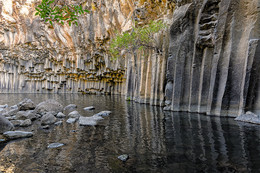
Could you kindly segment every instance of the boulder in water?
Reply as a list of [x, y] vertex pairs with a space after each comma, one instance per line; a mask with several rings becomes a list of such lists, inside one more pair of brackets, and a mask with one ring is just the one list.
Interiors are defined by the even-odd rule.
[[71, 104], [67, 105], [64, 109], [64, 111], [69, 111], [70, 112], [74, 111], [77, 107], [78, 106], [74, 104]]
[[61, 112], [60, 112], [55, 116], [58, 118], [65, 118], [67, 116]]
[[80, 115], [81, 116], [78, 112], [79, 111], [74, 111], [68, 114], [70, 115], [67, 115], [71, 118], [74, 118], [79, 119]]
[[35, 105], [32, 101], [31, 99], [25, 98], [24, 100], [19, 103], [18, 104], [19, 111], [20, 109], [21, 111], [24, 110], [31, 110], [35, 109]]
[[75, 123], [77, 120], [77, 118], [69, 118], [66, 122], [70, 124], [73, 123]]
[[96, 109], [92, 106], [88, 106], [90, 107], [85, 107], [84, 110], [86, 111], [92, 110]]
[[56, 118], [54, 115], [54, 112], [48, 112], [44, 115], [43, 116], [41, 119], [41, 124], [44, 125], [49, 125], [55, 123], [57, 119]]
[[126, 154], [125, 154], [118, 156], [118, 159], [124, 162], [126, 162], [129, 158], [130, 157]]
[[13, 129], [14, 129], [14, 125], [7, 119], [3, 116], [0, 115], [0, 133], [5, 133], [3, 132], [9, 131]]
[[33, 133], [32, 132], [18, 131], [8, 131], [2, 134], [8, 139], [13, 139], [22, 138], [29, 137], [33, 136]]
[[247, 112], [245, 113], [247, 114], [243, 114], [239, 116], [236, 118], [234, 119], [237, 121], [241, 121], [250, 123], [259, 124], [260, 124], [260, 116], [253, 113], [249, 111]]
[[65, 145], [61, 143], [52, 143], [50, 144], [49, 144], [47, 148], [57, 148]]
[[25, 119], [27, 120], [23, 120], [20, 125], [22, 127], [27, 127], [31, 125], [32, 125], [32, 123], [30, 119]]
[[107, 116], [111, 114], [113, 112], [109, 111], [102, 111], [98, 113], [95, 115], [102, 116]]
[[64, 122], [60, 121], [55, 122], [57, 123], [53, 123], [56, 125], [57, 125], [57, 126], [62, 124]]
[[50, 100], [47, 100], [38, 104], [35, 109], [36, 113], [41, 114], [39, 115], [43, 115], [47, 113], [45, 112], [54, 112], [55, 115], [59, 114], [58, 113], [63, 111], [63, 106], [58, 102], [52, 99], [48, 99]]

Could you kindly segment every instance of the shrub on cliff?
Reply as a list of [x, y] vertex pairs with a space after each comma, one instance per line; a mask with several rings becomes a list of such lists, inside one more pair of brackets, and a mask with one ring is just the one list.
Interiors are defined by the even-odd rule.
[[132, 52], [132, 53], [137, 50], [148, 49], [152, 49], [158, 51], [156, 52], [161, 52], [161, 49], [154, 44], [155, 40], [154, 35], [166, 27], [166, 25], [161, 21], [151, 21], [150, 23], [144, 26], [140, 27], [133, 27], [131, 31], [130, 32], [118, 33], [116, 35], [111, 41], [109, 51], [112, 57], [116, 58], [121, 55], [119, 54], [122, 52]]
[[84, 9], [83, 10], [82, 4], [77, 5], [75, 4], [69, 4], [63, 1], [59, 0], [42, 0], [40, 4], [36, 7], [36, 16], [40, 16], [44, 21], [50, 23], [48, 24], [53, 25], [53, 22], [56, 22], [62, 24], [63, 26], [66, 21], [71, 27], [71, 23], [72, 24], [78, 25], [77, 19], [78, 21], [78, 16], [83, 14], [89, 12], [88, 10]]

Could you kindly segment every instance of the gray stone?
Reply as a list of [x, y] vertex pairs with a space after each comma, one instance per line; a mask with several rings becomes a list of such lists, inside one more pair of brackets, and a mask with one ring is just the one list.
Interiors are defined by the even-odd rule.
[[11, 107], [7, 109], [6, 112], [2, 114], [3, 116], [8, 117], [13, 116], [19, 111], [18, 107], [15, 107], [11, 108]]
[[74, 111], [70, 113], [67, 115], [71, 118], [75, 118], [78, 119], [81, 115], [77, 112], [79, 111]]
[[125, 154], [118, 156], [118, 159], [124, 162], [126, 162], [129, 158], [130, 157], [126, 154]]
[[259, 124], [260, 124], [260, 116], [253, 113], [249, 111], [247, 112], [245, 113], [247, 114], [243, 114], [239, 116], [236, 118], [234, 119], [237, 121], [241, 121], [250, 123]]
[[65, 145], [61, 143], [52, 143], [50, 144], [49, 144], [47, 148], [57, 148]]
[[47, 112], [54, 112], [55, 115], [59, 114], [58, 113], [63, 111], [63, 106], [58, 102], [52, 99], [48, 99], [50, 100], [47, 100], [38, 104], [35, 109], [35, 112], [41, 115], [43, 115]]
[[20, 126], [23, 121], [24, 120], [11, 120], [11, 123], [15, 126]]
[[61, 112], [60, 112], [55, 116], [58, 118], [65, 118], [67, 116]]
[[58, 121], [54, 123], [56, 126], [57, 124], [57, 126], [62, 124], [64, 122], [62, 121]]
[[51, 127], [48, 125], [44, 125], [46, 126], [41, 126], [42, 129], [49, 129]]
[[27, 127], [31, 125], [32, 125], [32, 121], [29, 119], [25, 119], [27, 120], [23, 120], [20, 125], [22, 127]]
[[17, 112], [16, 116], [15, 114], [17, 120], [23, 120], [27, 119], [34, 120], [38, 118], [36, 115], [35, 111], [31, 110], [27, 110], [29, 111], [21, 111]]
[[8, 139], [14, 139], [21, 138], [32, 137], [33, 135], [33, 133], [32, 132], [18, 131], [8, 131], [2, 134]]
[[11, 109], [19, 109], [17, 105], [14, 105], [9, 108]]
[[64, 111], [70, 112], [74, 111], [77, 107], [78, 106], [74, 104], [71, 104], [67, 105], [64, 109]]
[[0, 105], [0, 109], [4, 109], [8, 107], [8, 105], [6, 104], [4, 105]]
[[69, 118], [66, 122], [70, 124], [73, 123], [75, 123], [77, 120], [77, 118]]
[[3, 116], [0, 115], [0, 133], [2, 133], [6, 131], [8, 131], [14, 129], [14, 125], [7, 119]]
[[88, 107], [85, 107], [84, 110], [86, 111], [92, 110], [96, 109], [92, 106]]
[[90, 117], [85, 117], [81, 116], [79, 119], [79, 124], [83, 126], [93, 126], [97, 125], [97, 121], [104, 119], [100, 116], [98, 115], [94, 115]]
[[102, 111], [98, 113], [95, 115], [102, 116], [107, 116], [111, 114], [113, 112], [109, 111]]
[[53, 112], [50, 112], [46, 113], [46, 114], [42, 116], [41, 120], [41, 124], [44, 125], [48, 125], [52, 124], [56, 122], [56, 117], [55, 117]]
[[20, 108], [18, 109], [22, 111], [35, 109], [35, 105], [32, 101], [31, 99], [25, 98], [24, 100], [20, 102], [17, 106]]

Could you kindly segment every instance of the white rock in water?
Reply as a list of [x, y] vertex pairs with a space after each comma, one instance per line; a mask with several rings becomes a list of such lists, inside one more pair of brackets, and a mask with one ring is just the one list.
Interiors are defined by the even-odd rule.
[[126, 154], [125, 154], [118, 156], [118, 159], [124, 162], [128, 160], [129, 158], [130, 157]]
[[0, 109], [3, 109], [8, 107], [8, 105], [6, 104], [4, 105], [0, 105]]
[[43, 115], [43, 117], [41, 119], [41, 124], [44, 125], [48, 125], [52, 124], [56, 122], [56, 118], [53, 114], [55, 113], [51, 112], [48, 112], [47, 114]]
[[102, 116], [107, 116], [111, 114], [113, 112], [109, 111], [102, 111], [98, 113], [95, 115]]
[[97, 115], [94, 115], [90, 117], [85, 117], [81, 116], [79, 119], [79, 124], [85, 126], [93, 126], [97, 125], [97, 121], [104, 119], [102, 117]]
[[52, 143], [50, 144], [49, 144], [47, 148], [57, 148], [65, 145], [61, 143]]
[[18, 131], [8, 131], [2, 134], [4, 135], [4, 136], [9, 139], [13, 139], [22, 138], [29, 137], [33, 136], [33, 133], [32, 132]]
[[32, 125], [32, 121], [29, 119], [25, 119], [27, 120], [22, 121], [20, 125], [22, 127], [27, 127], [31, 125]]
[[72, 124], [70, 123], [75, 123], [77, 119], [75, 118], [70, 118], [65, 122]]
[[60, 112], [55, 116], [58, 118], [63, 118], [67, 116], [61, 112]]
[[97, 125], [97, 121], [94, 119], [90, 117], [82, 117], [82, 115], [79, 119], [79, 124], [83, 126], [93, 126]]
[[71, 118], [75, 118], [78, 119], [81, 115], [77, 112], [79, 111], [74, 111], [68, 114], [70, 115], [67, 115]]
[[59, 121], [54, 124], [56, 125], [60, 125], [64, 122], [61, 121]]
[[247, 112], [245, 113], [247, 114], [243, 114], [239, 116], [236, 118], [234, 119], [237, 121], [241, 121], [250, 123], [259, 124], [260, 124], [260, 116], [253, 113], [249, 111]]
[[76, 109], [77, 107], [78, 106], [74, 104], [71, 104], [67, 105], [64, 109], [64, 111], [72, 111]]
[[88, 107], [85, 107], [84, 110], [86, 111], [92, 110], [96, 109], [92, 106]]

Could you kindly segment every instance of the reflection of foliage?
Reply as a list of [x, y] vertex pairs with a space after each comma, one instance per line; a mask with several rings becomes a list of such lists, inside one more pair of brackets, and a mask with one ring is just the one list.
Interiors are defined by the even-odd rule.
[[132, 32], [125, 32], [121, 34], [118, 33], [111, 41], [109, 50], [111, 54], [114, 58], [119, 56], [121, 51], [125, 51], [129, 52], [134, 51], [138, 49], [141, 50], [145, 48], [156, 50], [156, 51], [161, 52], [160, 48], [155, 46], [154, 43], [155, 41], [154, 34], [159, 32], [161, 30], [167, 26], [161, 21], [153, 21], [148, 24], [142, 27], [135, 27], [130, 31]]
[[35, 15], [37, 16], [37, 15], [41, 17], [45, 22], [49, 22], [50, 25], [53, 25], [53, 22], [56, 22], [62, 24], [63, 26], [66, 21], [71, 27], [71, 24], [75, 24], [78, 25], [77, 19], [78, 21], [78, 16], [88, 12], [88, 10], [84, 10], [82, 7], [82, 5], [64, 4], [64, 1], [62, 5], [58, 5], [59, 0], [42, 0], [41, 4], [36, 7], [36, 11], [37, 11]]

